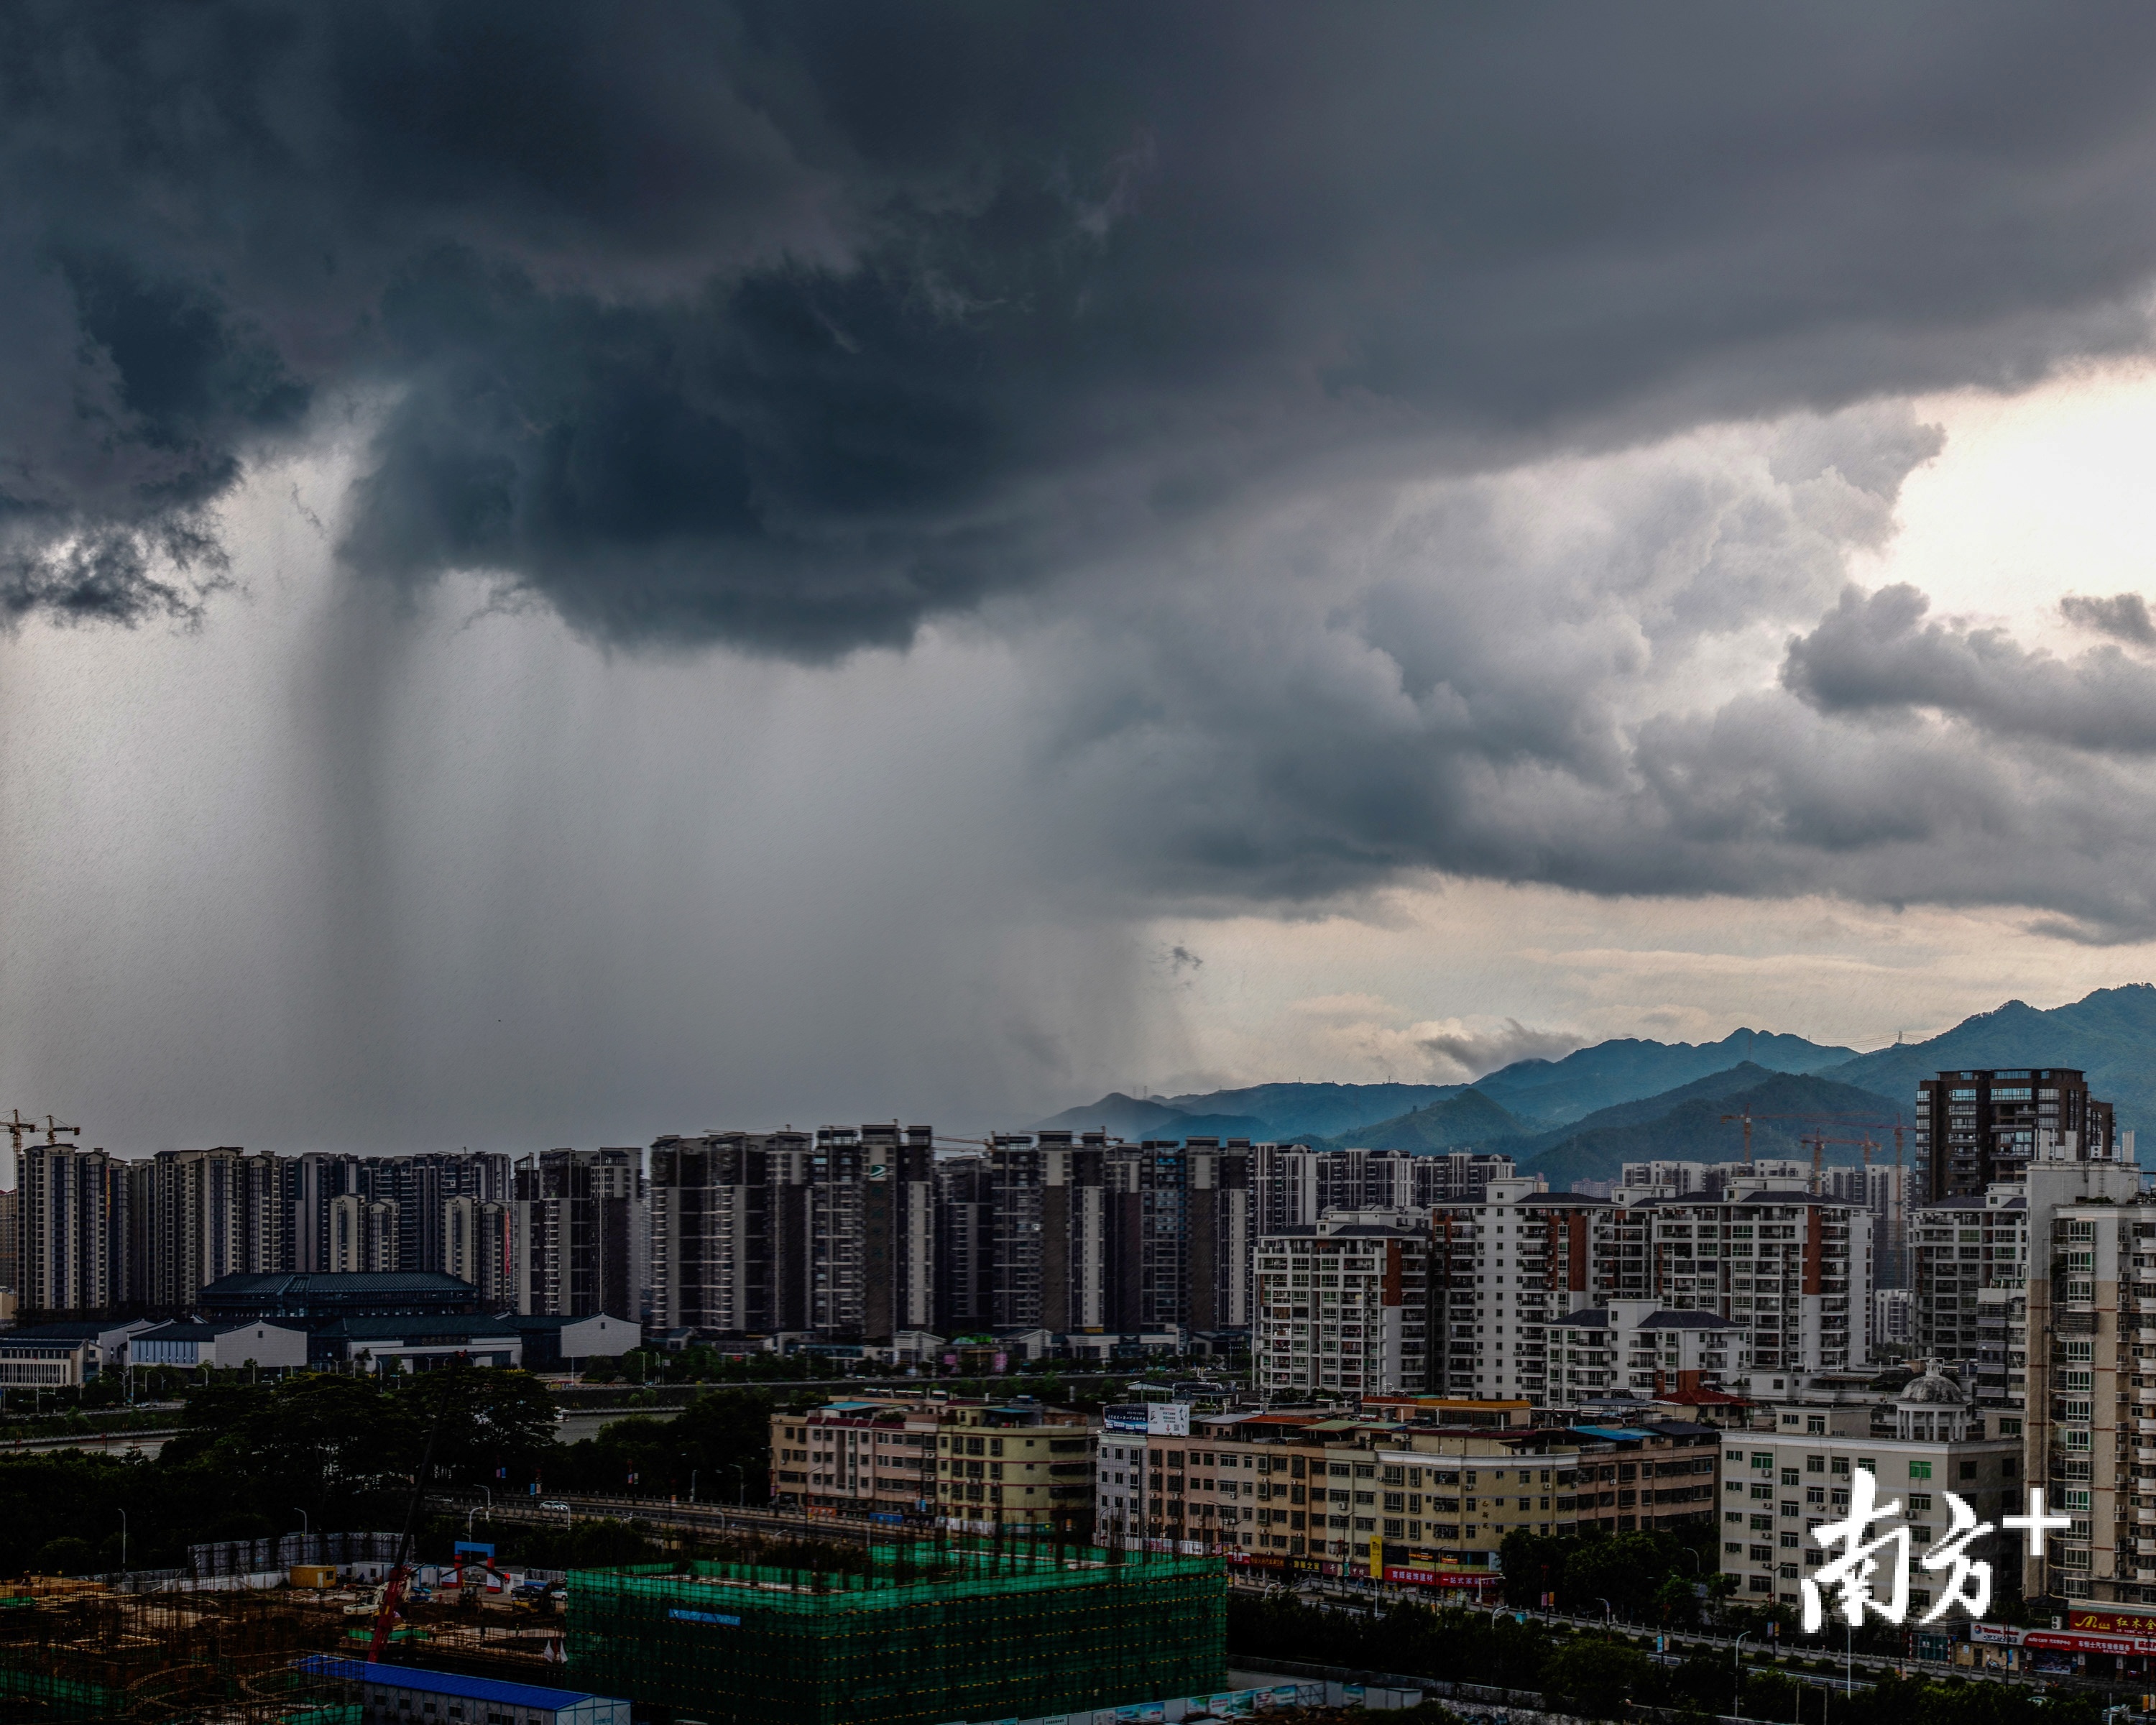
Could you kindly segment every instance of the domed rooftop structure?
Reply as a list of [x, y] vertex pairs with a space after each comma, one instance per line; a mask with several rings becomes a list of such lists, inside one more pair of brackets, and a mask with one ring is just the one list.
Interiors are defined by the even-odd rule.
[[1921, 1374], [1912, 1380], [1895, 1399], [1897, 1436], [1903, 1440], [1956, 1441], [1967, 1437], [1976, 1418], [1969, 1394], [1961, 1384], [1944, 1372], [1939, 1361], [1930, 1359]]
[[1941, 1370], [1938, 1361], [1927, 1361], [1923, 1372], [1912, 1380], [1897, 1397], [1897, 1405], [1966, 1405], [1969, 1398], [1961, 1386]]

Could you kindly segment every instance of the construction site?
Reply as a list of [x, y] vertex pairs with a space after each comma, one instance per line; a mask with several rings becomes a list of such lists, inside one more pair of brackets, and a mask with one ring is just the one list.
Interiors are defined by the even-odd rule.
[[1224, 1686], [1225, 1579], [1219, 1559], [1069, 1548], [957, 1548], [925, 1543], [871, 1547], [845, 1569], [814, 1570], [743, 1562], [695, 1562], [574, 1572], [568, 1589], [568, 1669], [579, 1685], [716, 1725], [919, 1725], [1076, 1713], [1160, 1697], [1209, 1693]]
[[127, 1722], [127, 1725], [341, 1725], [357, 1717], [336, 1685], [300, 1672], [295, 1663], [305, 1654], [339, 1645], [346, 1630], [343, 1617], [327, 1609], [303, 1608], [280, 1596], [242, 1592], [128, 1595], [75, 1584], [40, 1581], [28, 1591], [0, 1598], [0, 1717], [28, 1722]]
[[[125, 1722], [125, 1725], [356, 1725], [361, 1715], [350, 1684], [304, 1665], [313, 1655], [365, 1658], [371, 1627], [349, 1609], [353, 1594], [296, 1588], [117, 1593], [97, 1584], [41, 1578], [0, 1594], [0, 1719], [29, 1722]], [[561, 1645], [558, 1619], [549, 1627], [467, 1607], [429, 1603], [412, 1607], [388, 1650], [393, 1660], [542, 1685], [560, 1680], [562, 1668], [547, 1656]]]
[[[751, 1540], [729, 1545], [716, 1560], [684, 1553], [670, 1563], [569, 1572], [564, 1618], [440, 1589], [403, 1605], [379, 1656], [388, 1666], [622, 1697], [641, 1719], [695, 1718], [709, 1725], [919, 1725], [1069, 1714], [1224, 1687], [1225, 1581], [1219, 1559], [1065, 1546]], [[114, 1725], [361, 1725], [365, 1716], [357, 1682], [372, 1630], [368, 1593], [286, 1585], [119, 1593], [96, 1583], [46, 1579], [0, 1585], [0, 1717], [13, 1722], [114, 1722]]]

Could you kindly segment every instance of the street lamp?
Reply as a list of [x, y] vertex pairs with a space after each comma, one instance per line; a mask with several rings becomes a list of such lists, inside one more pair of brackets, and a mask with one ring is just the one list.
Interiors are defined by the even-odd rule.
[[1607, 1598], [1599, 1598], [1597, 1602], [1604, 1604], [1605, 1609], [1605, 1628], [1609, 1627], [1614, 1616], [1614, 1609]]
[[126, 1510], [115, 1506], [122, 1522], [122, 1543], [121, 1553], [121, 1569], [124, 1573], [127, 1567], [128, 1520]]
[[1741, 1703], [1741, 1655], [1742, 1643], [1752, 1632], [1748, 1630], [1740, 1633], [1732, 1649], [1732, 1717], [1742, 1719]]

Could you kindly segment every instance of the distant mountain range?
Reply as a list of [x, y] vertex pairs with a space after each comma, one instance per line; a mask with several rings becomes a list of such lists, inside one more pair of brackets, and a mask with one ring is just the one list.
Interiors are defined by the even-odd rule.
[[1556, 1061], [1538, 1059], [1517, 1061], [1476, 1081], [1474, 1086], [1516, 1114], [1554, 1125], [1576, 1120], [1617, 1103], [1658, 1096], [1693, 1081], [1748, 1063], [1767, 1071], [1804, 1074], [1835, 1068], [1856, 1057], [1856, 1050], [1817, 1045], [1794, 1035], [1739, 1029], [1717, 1043], [1669, 1045], [1635, 1039], [1613, 1040], [1580, 1050]]
[[[1458, 1095], [1467, 1086], [1390, 1084], [1276, 1083], [1241, 1089], [1142, 1101], [1116, 1091], [1086, 1106], [1071, 1108], [1036, 1123], [1036, 1129], [1104, 1130], [1129, 1137], [1184, 1136], [1255, 1137], [1269, 1139], [1306, 1141], [1334, 1137]], [[1195, 1125], [1197, 1120], [1240, 1120], [1243, 1127], [1232, 1131]]]
[[[1741, 1128], [1722, 1117], [1750, 1112], [1755, 1157], [1808, 1156], [1798, 1137], [1824, 1120], [1832, 1137], [1859, 1137], [1869, 1124], [1911, 1119], [1917, 1079], [1956, 1067], [2066, 1066], [2083, 1070], [2095, 1094], [2116, 1104], [2122, 1128], [2156, 1117], [2156, 985], [2139, 983], [2094, 992], [2076, 1003], [2044, 1011], [2013, 1000], [1925, 1041], [1859, 1053], [1781, 1034], [1740, 1030], [1718, 1042], [1696, 1045], [1619, 1038], [1558, 1059], [1517, 1061], [1464, 1086], [1277, 1083], [1156, 1100], [1113, 1094], [1037, 1122], [1038, 1127], [1105, 1131], [1126, 1138], [1233, 1137], [1435, 1153], [1470, 1147], [1507, 1153], [1559, 1189], [1577, 1178], [1612, 1178], [1623, 1162], [1655, 1158], [1724, 1161], [1741, 1154]], [[1829, 1161], [1856, 1161], [1855, 1146], [1830, 1146]]]

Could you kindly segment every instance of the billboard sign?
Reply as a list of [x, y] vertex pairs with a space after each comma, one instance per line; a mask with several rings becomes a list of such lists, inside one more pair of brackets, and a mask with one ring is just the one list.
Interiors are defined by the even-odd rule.
[[1103, 1410], [1104, 1426], [1110, 1430], [1176, 1437], [1189, 1436], [1191, 1406], [1188, 1403], [1142, 1403], [1107, 1405]]

